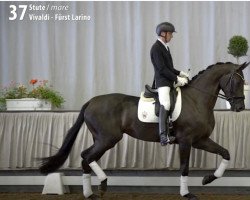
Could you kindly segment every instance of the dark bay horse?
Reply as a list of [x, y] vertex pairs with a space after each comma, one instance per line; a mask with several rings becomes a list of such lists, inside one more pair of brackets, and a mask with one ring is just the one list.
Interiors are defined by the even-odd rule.
[[[176, 135], [176, 143], [179, 144], [180, 166], [181, 173], [180, 184], [180, 194], [187, 199], [199, 199], [188, 191], [188, 186], [189, 160], [191, 147], [204, 150], [222, 156], [222, 161], [215, 173], [205, 176], [203, 180], [203, 185], [207, 184], [222, 176], [228, 164], [230, 157], [228, 150], [220, 146], [209, 138], [215, 126], [215, 120], [213, 111], [220, 89], [222, 89], [225, 94], [226, 99], [230, 102], [232, 111], [238, 112], [245, 109], [244, 100], [244, 79], [242, 70], [250, 63], [245, 63], [241, 65], [237, 65], [230, 63], [217, 63], [202, 71], [191, 80], [188, 85], [182, 87], [182, 108], [181, 113], [177, 120], [173, 124]], [[92, 192], [90, 178], [92, 169], [96, 174], [101, 183], [99, 187], [100, 191], [105, 192], [107, 188], [107, 178], [104, 172], [96, 162], [101, 158], [103, 154], [121, 140], [124, 133], [141, 140], [155, 142], [159, 142], [158, 127], [158, 123], [144, 123], [140, 121], [137, 116], [137, 111], [139, 98], [122, 94], [106, 94], [108, 95], [97, 96], [88, 101], [82, 108], [76, 122], [68, 132], [64, 140], [62, 145], [56, 154], [47, 158], [43, 158], [43, 162], [39, 170], [43, 173], [50, 173], [55, 171], [64, 163], [68, 156], [81, 126], [85, 122], [93, 136], [94, 144], [90, 147], [81, 153], [83, 174], [83, 184], [84, 196], [88, 199], [99, 199], [99, 197]]]

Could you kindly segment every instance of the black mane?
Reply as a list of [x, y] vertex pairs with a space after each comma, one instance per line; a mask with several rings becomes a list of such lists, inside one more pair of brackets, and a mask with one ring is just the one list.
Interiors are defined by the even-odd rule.
[[230, 62], [222, 63], [224, 62], [216, 62], [218, 63], [209, 66], [204, 70], [199, 71], [198, 74], [193, 77], [192, 78], [190, 81], [190, 83], [196, 79], [197, 79], [197, 77], [205, 72], [205, 71], [210, 69], [214, 67], [214, 66], [226, 64], [234, 64]]

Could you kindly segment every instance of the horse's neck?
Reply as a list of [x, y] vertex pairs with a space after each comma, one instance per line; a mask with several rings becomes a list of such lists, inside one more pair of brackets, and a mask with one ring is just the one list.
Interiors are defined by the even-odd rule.
[[207, 106], [209, 109], [213, 109], [215, 105], [220, 89], [219, 81], [222, 76], [230, 72], [230, 69], [224, 67], [217, 66], [219, 67], [214, 67], [214, 68], [204, 72], [204, 73], [197, 77], [198, 78], [189, 84], [197, 89], [192, 88], [193, 94], [192, 94], [196, 99], [196, 101], [198, 104]]

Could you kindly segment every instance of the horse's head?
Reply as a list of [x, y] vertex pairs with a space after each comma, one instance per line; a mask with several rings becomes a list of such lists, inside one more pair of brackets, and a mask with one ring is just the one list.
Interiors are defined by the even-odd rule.
[[249, 63], [245, 63], [241, 65], [236, 66], [236, 68], [229, 74], [224, 75], [220, 80], [220, 86], [228, 100], [231, 106], [231, 110], [234, 111], [239, 112], [245, 109], [244, 98], [245, 100], [244, 91], [244, 82], [245, 84], [244, 76], [242, 71], [250, 64], [250, 61]]

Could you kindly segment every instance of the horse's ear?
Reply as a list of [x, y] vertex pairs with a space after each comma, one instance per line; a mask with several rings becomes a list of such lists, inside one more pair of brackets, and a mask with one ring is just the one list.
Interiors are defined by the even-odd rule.
[[248, 63], [246, 62], [241, 65], [239, 65], [241, 66], [237, 69], [243, 71], [250, 63], [249, 61]]

